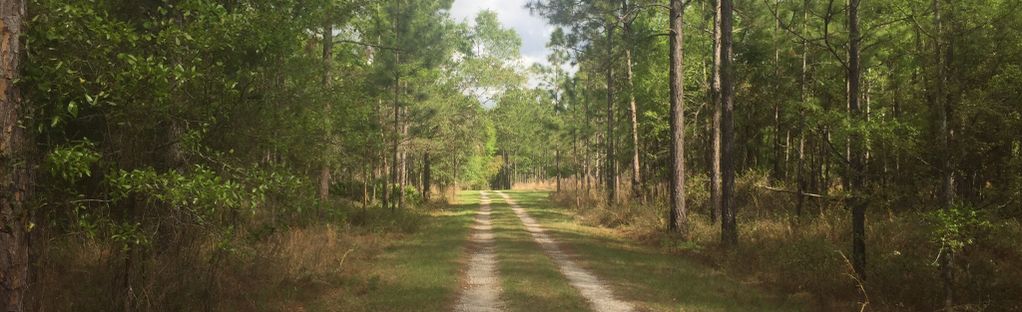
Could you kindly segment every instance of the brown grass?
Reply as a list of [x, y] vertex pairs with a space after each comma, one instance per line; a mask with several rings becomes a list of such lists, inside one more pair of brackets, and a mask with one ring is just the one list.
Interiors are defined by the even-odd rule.
[[[374, 233], [328, 224], [283, 229], [263, 239], [253, 240], [241, 235], [231, 238], [228, 244], [213, 237], [169, 250], [154, 250], [132, 253], [132, 263], [125, 262], [126, 253], [116, 248], [115, 244], [94, 239], [52, 238], [44, 248], [39, 248], [33, 270], [35, 279], [32, 290], [34, 310], [42, 311], [111, 311], [124, 310], [125, 298], [131, 298], [132, 310], [157, 311], [207, 310], [222, 311], [289, 311], [320, 310], [315, 307], [328, 302], [344, 302], [343, 298], [357, 296], [371, 286], [371, 277], [365, 276], [373, 258], [394, 241], [398, 234]], [[130, 278], [132, 286], [130, 291], [123, 286], [125, 277]]]
[[[512, 190], [544, 190], [551, 191], [556, 190], [556, 181], [552, 180], [548, 180], [544, 181], [539, 181], [517, 182], [512, 185]], [[562, 188], [564, 185], [563, 183], [567, 183], [567, 180], [562, 180]]]
[[[719, 225], [708, 221], [704, 190], [697, 184], [689, 186], [690, 241], [685, 242], [672, 235], [665, 235], [667, 208], [663, 200], [650, 200], [647, 204], [627, 203], [609, 206], [601, 195], [570, 191], [552, 195], [552, 200], [576, 210], [579, 222], [613, 228], [642, 243], [660, 246], [664, 252], [686, 255], [718, 268], [751, 284], [760, 284], [784, 295], [813, 298], [818, 309], [841, 311], [858, 310], [868, 297], [867, 311], [899, 311], [908, 310], [931, 311], [942, 308], [943, 294], [938, 268], [932, 263], [940, 247], [931, 240], [934, 229], [926, 213], [916, 212], [895, 213], [879, 209], [870, 210], [867, 219], [867, 242], [868, 278], [860, 284], [851, 274], [845, 255], [851, 250], [850, 217], [839, 202], [812, 202], [801, 218], [794, 216], [794, 199], [786, 193], [767, 191], [757, 186], [766, 182], [763, 176], [747, 175], [740, 178], [738, 189], [740, 245], [736, 251], [725, 251], [719, 247]], [[956, 256], [956, 297], [960, 310], [1014, 311], [1022, 309], [1022, 282], [1022, 251], [1018, 247], [1017, 238], [1022, 236], [1022, 227], [1017, 220], [993, 220], [996, 225], [990, 232], [977, 234], [975, 244]]]

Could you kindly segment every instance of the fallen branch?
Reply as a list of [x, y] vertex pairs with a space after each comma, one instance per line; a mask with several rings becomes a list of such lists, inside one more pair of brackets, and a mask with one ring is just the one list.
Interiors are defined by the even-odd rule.
[[824, 199], [839, 201], [845, 200], [845, 197], [840, 197], [828, 196], [819, 194], [803, 192], [789, 190], [781, 188], [768, 186], [764, 185], [756, 185], [759, 187], [767, 190], [786, 193], [799, 195], [809, 197]]

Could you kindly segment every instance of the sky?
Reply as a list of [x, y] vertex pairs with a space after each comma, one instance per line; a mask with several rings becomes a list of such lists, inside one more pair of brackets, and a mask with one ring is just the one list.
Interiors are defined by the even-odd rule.
[[525, 6], [528, 0], [455, 0], [450, 14], [455, 20], [472, 22], [478, 12], [489, 9], [496, 12], [501, 23], [506, 27], [512, 28], [518, 33], [522, 40], [521, 55], [526, 66], [536, 63], [546, 64], [546, 57], [549, 52], [546, 46], [547, 41], [554, 28], [542, 17], [531, 15], [529, 11]]

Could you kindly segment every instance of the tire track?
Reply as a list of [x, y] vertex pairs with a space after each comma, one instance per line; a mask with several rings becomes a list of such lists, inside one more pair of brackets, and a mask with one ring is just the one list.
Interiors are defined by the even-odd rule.
[[485, 191], [480, 193], [480, 208], [476, 215], [475, 222], [472, 227], [473, 231], [470, 238], [472, 254], [469, 261], [466, 277], [466, 287], [462, 292], [454, 310], [459, 312], [482, 311], [501, 311], [500, 296], [501, 291], [498, 277], [494, 235], [492, 230], [490, 201]]
[[497, 191], [509, 205], [522, 222], [527, 230], [544, 251], [558, 266], [560, 270], [567, 278], [572, 286], [579, 290], [583, 297], [589, 300], [595, 311], [606, 312], [633, 311], [634, 307], [630, 303], [616, 299], [608, 286], [593, 274], [577, 265], [570, 257], [559, 248], [555, 240], [546, 234], [541, 226], [522, 208], [505, 193]]

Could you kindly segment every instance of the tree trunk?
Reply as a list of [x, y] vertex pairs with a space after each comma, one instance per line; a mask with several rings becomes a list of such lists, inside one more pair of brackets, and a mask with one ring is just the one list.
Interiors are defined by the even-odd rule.
[[[399, 185], [400, 176], [400, 150], [399, 145], [401, 132], [400, 129], [400, 74], [396, 71], [395, 76], [394, 94], [393, 127], [392, 151], [391, 176], [389, 188], [392, 188], [391, 195], [391, 205], [392, 211], [400, 206], [399, 193], [401, 189], [393, 190], [395, 186]], [[400, 52], [395, 52], [398, 60]]]
[[632, 170], [631, 183], [632, 198], [642, 198], [642, 180], [640, 160], [640, 146], [638, 136], [638, 120], [637, 105], [635, 97], [632, 55], [633, 45], [632, 47], [630, 22], [627, 21], [628, 17], [628, 0], [622, 0], [622, 10], [624, 33], [624, 37], [626, 41], [625, 48], [626, 78], [628, 91], [630, 132], [630, 136], [632, 147], [632, 155], [631, 168]]
[[738, 234], [736, 220], [737, 207], [734, 199], [735, 185], [735, 178], [734, 155], [735, 149], [733, 87], [734, 74], [732, 66], [732, 31], [733, 7], [732, 0], [718, 0], [717, 11], [720, 30], [720, 34], [718, 38], [719, 60], [719, 70], [721, 121], [721, 170], [722, 174], [721, 183], [721, 238], [723, 245], [729, 248], [736, 247], [738, 240]]
[[559, 149], [555, 149], [555, 158], [556, 188], [556, 192], [561, 192], [561, 180], [560, 163], [561, 155], [559, 147], [557, 148]]
[[681, 0], [670, 0], [670, 67], [669, 71], [670, 103], [670, 125], [672, 134], [671, 147], [671, 179], [669, 227], [672, 232], [679, 233], [684, 239], [688, 239], [688, 225], [687, 210], [685, 200], [685, 152], [684, 92], [683, 85], [684, 74], [683, 65], [683, 45], [684, 5]]
[[504, 161], [504, 182], [498, 188], [509, 190], [512, 188], [514, 182], [513, 179], [513, 173], [512, 165], [509, 158], [509, 153], [505, 150], [503, 151]]
[[[369, 183], [372, 170], [369, 169], [373, 167], [371, 160], [369, 164], [363, 164], [362, 169], [363, 169], [362, 176], [362, 206], [363, 212], [368, 204], [369, 196]], [[365, 154], [366, 160], [370, 160], [369, 155], [368, 148], [366, 148], [366, 152]]]
[[30, 224], [30, 214], [26, 203], [33, 193], [34, 186], [30, 155], [32, 147], [30, 137], [18, 123], [27, 112], [22, 103], [20, 91], [15, 83], [20, 77], [21, 46], [20, 44], [22, 20], [26, 13], [26, 5], [24, 0], [1, 0], [0, 5], [0, 30], [2, 37], [0, 44], [0, 114], [0, 164], [4, 169], [0, 171], [0, 242], [0, 310], [5, 311], [20, 312], [25, 310], [23, 299], [28, 284], [29, 266], [29, 241], [26, 227]]
[[[782, 146], [781, 139], [782, 127], [781, 123], [782, 113], [782, 97], [781, 90], [782, 84], [779, 79], [772, 80], [774, 92], [777, 96], [773, 101], [773, 152], [773, 170], [772, 174], [775, 181], [783, 181], [786, 174], [784, 168], [786, 164], [783, 150], [787, 143]], [[776, 20], [773, 35], [772, 45], [774, 46], [774, 77], [781, 77], [780, 50], [780, 42], [776, 39], [777, 35], [780, 31], [780, 20]]]
[[[847, 182], [851, 196], [848, 202], [852, 212], [853, 245], [852, 260], [853, 267], [859, 278], [865, 280], [866, 276], [865, 267], [866, 263], [865, 248], [865, 215], [866, 203], [863, 197], [865, 184], [864, 163], [863, 134], [853, 131], [849, 139], [848, 157], [850, 158]], [[858, 15], [859, 0], [848, 0], [848, 18], [849, 40], [847, 78], [847, 99], [850, 118], [854, 121], [860, 121], [862, 116], [860, 104], [860, 81], [861, 77], [860, 60], [860, 37]]]
[[459, 180], [460, 162], [460, 158], [457, 156], [455, 156], [453, 170], [453, 181], [454, 191], [456, 192], [460, 191]]
[[[331, 114], [331, 106], [328, 100], [324, 100], [324, 127], [326, 127], [324, 143], [328, 148], [324, 148], [321, 163], [319, 182], [319, 195], [320, 201], [325, 202], [329, 199], [330, 183], [330, 171], [328, 159], [333, 156], [330, 152], [332, 149], [330, 147], [332, 139], [330, 116]], [[323, 79], [322, 84], [325, 91], [330, 89], [331, 82], [332, 60], [333, 40], [332, 31], [333, 25], [330, 20], [329, 11], [324, 21], [322, 38], [323, 54]]]
[[605, 142], [606, 146], [605, 175], [605, 179], [608, 203], [617, 203], [616, 180], [616, 162], [615, 162], [613, 133], [614, 125], [614, 95], [613, 72], [613, 37], [614, 23], [608, 23], [606, 31], [607, 33], [607, 61], [606, 65], [607, 103], [607, 126]]
[[430, 200], [431, 186], [431, 161], [429, 152], [425, 151], [423, 156], [422, 181], [423, 187], [422, 194], [424, 201], [427, 202]]
[[[720, 74], [721, 64], [721, 31], [719, 14], [715, 13], [713, 27], [713, 68], [711, 76], [711, 88], [710, 93], [712, 113], [710, 146], [711, 144], [711, 157], [709, 181], [710, 197], [710, 217], [712, 224], [720, 219], [722, 202], [721, 185], [722, 176], [721, 171], [721, 118], [722, 110], [720, 98], [721, 94]], [[720, 10], [715, 7], [715, 12]]]
[[[408, 118], [408, 107], [402, 107], [401, 114], [402, 133], [401, 136], [402, 139], [400, 143], [402, 152], [401, 153], [401, 188], [403, 189], [412, 183], [410, 179], [412, 167], [409, 163], [409, 157], [414, 158], [414, 156], [410, 156], [409, 149], [403, 144], [405, 144], [404, 140], [409, 137], [409, 128], [410, 122]], [[407, 96], [409, 87], [407, 83], [402, 88]], [[405, 200], [402, 196], [401, 201]], [[404, 192], [401, 193], [403, 196]]]
[[[401, 74], [400, 69], [400, 50], [394, 50], [395, 56], [395, 74], [393, 101], [393, 138], [392, 145], [393, 151], [391, 169], [391, 183], [387, 188], [391, 188], [399, 184], [400, 175], [399, 164], [400, 150], [399, 145], [401, 133], [400, 122], [400, 96], [401, 92], [400, 83]], [[403, 194], [403, 190], [391, 191], [392, 198], [391, 205], [392, 212], [401, 205], [399, 192]], [[395, 37], [400, 38], [400, 25], [399, 13], [395, 17]], [[400, 1], [397, 5], [400, 6]], [[398, 11], [401, 11], [399, 6]]]
[[[947, 67], [950, 60], [950, 46], [945, 40], [945, 32], [943, 26], [941, 0], [933, 0], [932, 4], [934, 13], [935, 38], [934, 43], [935, 65], [937, 73], [936, 84], [932, 98], [934, 102], [932, 109], [935, 110], [936, 124], [938, 128], [937, 139], [940, 152], [939, 167], [941, 178], [941, 186], [938, 192], [938, 197], [941, 209], [951, 209], [954, 197], [953, 186], [953, 171], [951, 165], [950, 132], [949, 121], [951, 108], [947, 95]], [[953, 252], [945, 249], [940, 262], [940, 268], [944, 292], [944, 305], [946, 311], [953, 311], [953, 297], [954, 293], [953, 282]]]
[[[576, 203], [578, 202], [579, 196], [578, 192], [580, 188], [580, 174], [581, 170], [579, 153], [578, 144], [579, 143], [578, 136], [578, 128], [576, 127], [572, 129], [572, 166], [571, 166], [574, 180], [572, 184]], [[576, 119], [572, 122], [577, 122], [577, 110], [574, 104], [572, 107], [573, 115]]]
[[[384, 148], [381, 148], [380, 155], [382, 160], [382, 164], [380, 178], [382, 201], [382, 208], [387, 208], [391, 207], [390, 186], [390, 182], [389, 173], [391, 172], [386, 149], [384, 143]], [[380, 131], [383, 132], [382, 126]]]
[[[587, 195], [591, 195], [592, 185], [592, 150], [593, 145], [592, 138], [592, 133], [587, 133], [585, 140], [584, 166], [584, 187]], [[586, 89], [583, 93], [583, 102], [585, 113], [587, 132], [592, 128], [592, 117], [593, 113], [590, 107], [590, 98], [589, 93], [592, 89], [588, 79], [586, 82]]]
[[[803, 196], [807, 191], [805, 155], [806, 135], [806, 125], [805, 121], [806, 117], [804, 108], [808, 102], [808, 57], [809, 53], [808, 48], [808, 42], [805, 38], [801, 40], [802, 58], [800, 84], [800, 99], [804, 107], [799, 109], [798, 150], [798, 157], [796, 171], [796, 178], [799, 191], [797, 201], [796, 216], [801, 217], [803, 213], [805, 197]], [[803, 35], [807, 35], [808, 31], [808, 19], [810, 0], [804, 0], [803, 15]]]
[[[400, 209], [405, 207], [405, 189], [408, 182], [408, 152], [403, 148], [401, 148], [401, 141], [408, 136], [409, 127], [408, 126], [408, 122], [403, 118], [407, 113], [407, 107], [402, 107], [399, 116], [401, 116], [401, 129], [400, 138], [398, 145], [401, 151], [400, 156], [400, 171], [399, 176], [400, 178], [398, 188], [398, 208]], [[408, 89], [407, 85], [406, 83], [404, 90]]]

